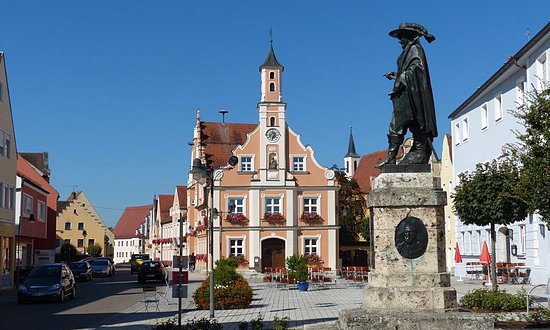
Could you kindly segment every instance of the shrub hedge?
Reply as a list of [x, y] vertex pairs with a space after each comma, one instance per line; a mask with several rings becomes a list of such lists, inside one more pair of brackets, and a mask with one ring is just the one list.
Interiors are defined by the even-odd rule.
[[516, 294], [510, 294], [503, 291], [492, 291], [484, 289], [477, 289], [472, 292], [469, 292], [460, 299], [460, 303], [461, 305], [472, 309], [476, 311], [480, 310], [493, 311], [503, 311], [526, 310], [526, 296], [525, 291], [521, 291]]
[[[252, 301], [253, 293], [247, 281], [242, 276], [238, 275], [236, 280], [232, 283], [228, 285], [223, 285], [215, 284], [214, 295], [215, 309], [235, 309], [248, 308]], [[195, 292], [193, 298], [195, 303], [199, 309], [209, 309], [210, 299], [209, 300], [210, 288], [210, 283], [208, 277]]]

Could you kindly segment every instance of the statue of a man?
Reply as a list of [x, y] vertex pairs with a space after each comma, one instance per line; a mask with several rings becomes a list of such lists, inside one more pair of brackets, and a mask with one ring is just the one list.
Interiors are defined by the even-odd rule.
[[408, 129], [412, 132], [414, 142], [409, 152], [400, 163], [404, 165], [413, 164], [427, 164], [433, 149], [432, 144], [433, 138], [437, 136], [436, 120], [434, 103], [428, 67], [425, 54], [419, 39], [423, 36], [429, 43], [436, 39], [422, 26], [415, 23], [401, 23], [398, 29], [391, 31], [388, 35], [398, 39], [403, 49], [397, 61], [397, 72], [391, 72], [384, 75], [387, 79], [394, 80], [393, 91], [389, 94], [393, 104], [393, 115], [389, 126], [388, 141], [388, 154], [385, 160], [376, 166], [380, 168], [387, 164], [396, 164], [396, 157], [400, 146]]

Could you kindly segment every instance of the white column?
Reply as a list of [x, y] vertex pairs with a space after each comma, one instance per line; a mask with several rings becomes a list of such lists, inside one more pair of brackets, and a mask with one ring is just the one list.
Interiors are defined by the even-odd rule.
[[296, 239], [297, 241], [297, 234], [296, 230], [292, 229], [294, 230], [287, 230], [286, 251], [285, 250], [286, 255], [285, 258], [292, 255], [297, 252]]
[[296, 205], [297, 201], [297, 194], [296, 190], [292, 189], [291, 190], [287, 190], [286, 195], [286, 214], [287, 226], [291, 226], [293, 227], [297, 225], [297, 213], [296, 209], [297, 209]]
[[329, 259], [328, 257], [329, 264], [328, 266], [333, 270], [335, 270], [337, 266], [337, 257], [338, 248], [336, 243], [337, 239], [336, 235], [337, 231], [335, 229], [331, 229], [329, 230], [328, 231], [328, 241], [329, 247], [328, 245]]
[[250, 226], [259, 226], [260, 224], [261, 213], [260, 210], [260, 193], [258, 189], [251, 189], [249, 193], [248, 204], [248, 208], [249, 222]]
[[328, 203], [327, 207], [328, 211], [327, 218], [327, 224], [332, 226], [337, 224], [336, 223], [336, 201], [337, 203], [336, 196], [336, 191], [334, 190], [329, 190], [328, 193], [327, 203]]
[[257, 230], [252, 230], [250, 231], [249, 232], [248, 249], [249, 259], [249, 267], [254, 267], [254, 257], [258, 256], [259, 257], [261, 258], [261, 249], [260, 232]]

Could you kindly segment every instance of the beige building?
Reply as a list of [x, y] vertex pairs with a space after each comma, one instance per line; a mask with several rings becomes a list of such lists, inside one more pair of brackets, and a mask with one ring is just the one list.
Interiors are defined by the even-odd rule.
[[450, 196], [454, 189], [453, 184], [453, 168], [452, 145], [452, 138], [450, 135], [446, 134], [443, 139], [441, 166], [441, 185], [447, 194], [447, 204], [444, 209], [445, 211], [445, 225], [446, 255], [446, 259], [447, 269], [450, 270], [455, 266], [454, 256], [456, 247], [456, 234], [455, 236], [456, 226], [455, 215], [453, 211], [453, 200]]
[[114, 233], [108, 228], [83, 192], [72, 192], [67, 201], [58, 202], [58, 211], [56, 225], [56, 246], [61, 246], [62, 244], [69, 243], [75, 246], [80, 253], [84, 253], [88, 246], [96, 244], [102, 246], [102, 255], [113, 257]]
[[17, 168], [17, 154], [13, 121], [8, 87], [6, 70], [4, 53], [0, 51], [0, 288], [13, 286], [13, 282], [15, 265], [15, 199]]

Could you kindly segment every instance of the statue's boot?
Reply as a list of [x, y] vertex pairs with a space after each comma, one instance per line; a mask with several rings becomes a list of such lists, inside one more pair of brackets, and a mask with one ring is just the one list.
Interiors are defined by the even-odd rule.
[[403, 160], [399, 163], [400, 165], [419, 164], [427, 164], [431, 155], [431, 149], [428, 142], [428, 138], [426, 134], [416, 134], [412, 136], [414, 140], [413, 145], [410, 150], [405, 156]]
[[383, 161], [375, 166], [377, 168], [381, 168], [388, 164], [396, 164], [396, 157], [398, 153], [400, 145], [403, 143], [404, 137], [403, 135], [395, 135], [389, 134], [387, 135], [388, 139], [388, 143], [389, 145], [388, 149], [388, 153], [384, 161]]

